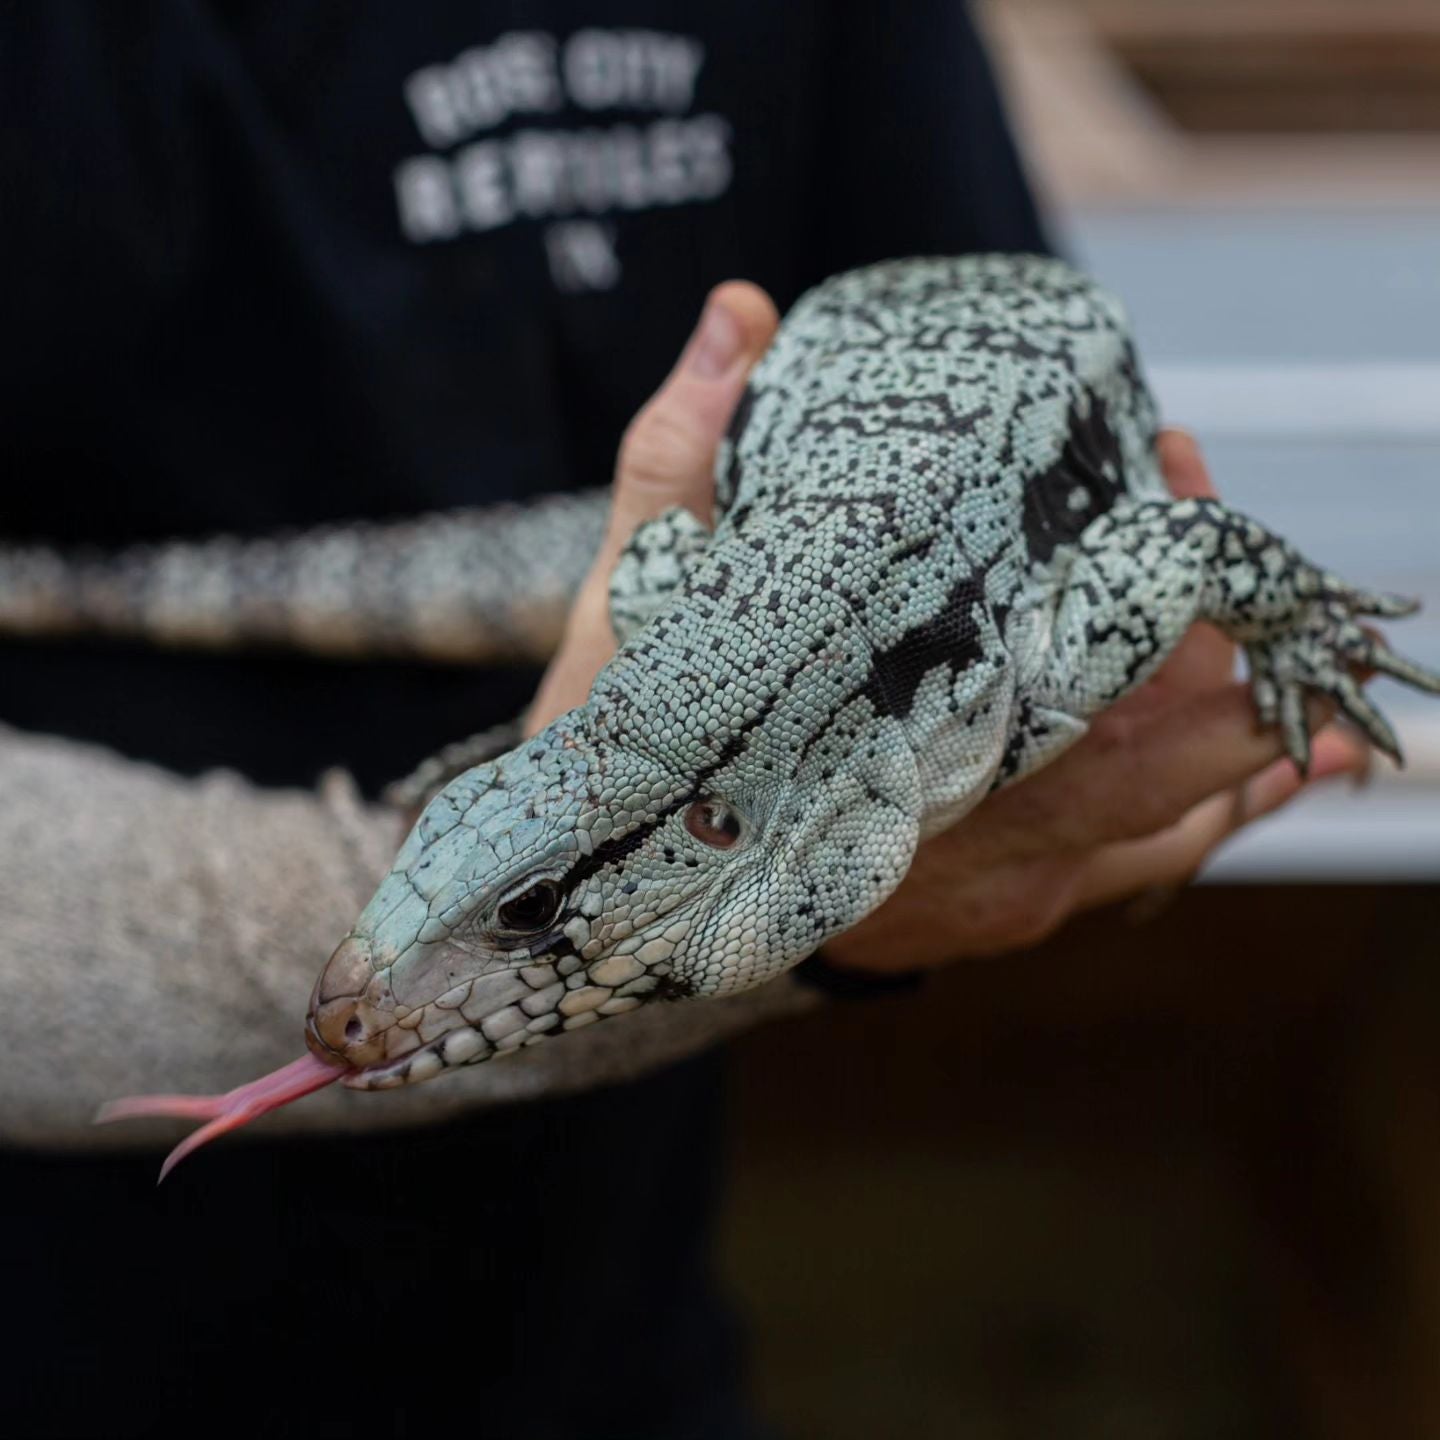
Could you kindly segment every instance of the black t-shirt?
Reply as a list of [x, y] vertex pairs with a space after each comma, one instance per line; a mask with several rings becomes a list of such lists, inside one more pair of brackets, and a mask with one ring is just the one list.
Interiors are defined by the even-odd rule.
[[[256, 534], [329, 520], [402, 515], [605, 483], [621, 428], [671, 364], [710, 286], [732, 276], [762, 282], [783, 306], [828, 272], [895, 254], [1045, 247], [982, 56], [961, 4], [734, 0], [663, 4], [336, 0], [47, 0], [8, 9], [0, 55], [1, 537], [108, 546], [175, 535]], [[214, 1148], [154, 1195], [152, 1157], [110, 1161], [9, 1156], [0, 1163], [0, 1270], [7, 1278], [7, 1426], [27, 1434], [428, 1434], [443, 1419], [478, 1437], [733, 1437], [748, 1433], [738, 1398], [736, 1345], [705, 1268], [718, 1113], [715, 1063], [702, 1060], [639, 1084], [406, 1136]], [[341, 762], [374, 787], [438, 746], [519, 709], [534, 675], [293, 657], [172, 655], [125, 643], [0, 644], [0, 721], [96, 740], [186, 771], [224, 763], [266, 782], [303, 782]]]
[[[955, 0], [887, 6], [802, 0], [705, 0], [676, 4], [271, 1], [102, 5], [50, 0], [9, 12], [0, 63], [6, 201], [0, 248], [3, 302], [0, 536], [97, 545], [398, 515], [605, 484], [622, 427], [670, 366], [711, 285], [736, 276], [763, 283], [783, 307], [829, 272], [897, 254], [1043, 247], [1042, 236], [965, 12]], [[534, 676], [394, 664], [323, 664], [307, 658], [172, 655], [129, 646], [82, 644], [0, 647], [0, 721], [99, 740], [186, 771], [223, 763], [270, 782], [308, 782], [328, 764], [349, 763], [373, 789], [437, 747], [518, 710]]]

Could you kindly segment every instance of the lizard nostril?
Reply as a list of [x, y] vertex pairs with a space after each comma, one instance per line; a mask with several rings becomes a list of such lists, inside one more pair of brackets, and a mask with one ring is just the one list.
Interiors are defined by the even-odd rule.
[[313, 1010], [307, 1018], [306, 1029], [307, 1043], [315, 1054], [332, 1062], [358, 1068], [381, 1058], [385, 1054], [388, 1025], [386, 1016], [375, 1011], [367, 1001], [353, 997], [324, 1003]]

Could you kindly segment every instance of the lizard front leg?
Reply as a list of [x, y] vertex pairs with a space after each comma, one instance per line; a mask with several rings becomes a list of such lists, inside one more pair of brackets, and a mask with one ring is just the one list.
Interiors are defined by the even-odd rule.
[[655, 616], [677, 590], [710, 544], [711, 532], [691, 511], [677, 504], [639, 525], [622, 551], [609, 579], [609, 614], [617, 642], [621, 644]]
[[1440, 676], [1396, 655], [1356, 617], [1399, 617], [1414, 611], [1414, 602], [1353, 587], [1304, 559], [1291, 545], [1254, 521], [1211, 499], [1125, 503], [1094, 522], [1080, 537], [1054, 611], [1048, 653], [1035, 690], [1041, 704], [1082, 721], [1149, 679], [1196, 620], [1210, 621], [1246, 649], [1252, 690], [1262, 724], [1280, 724], [1288, 754], [1303, 771], [1309, 763], [1310, 739], [1304, 704], [1306, 692], [1326, 695], [1381, 749], [1399, 761], [1399, 747], [1392, 728], [1365, 695], [1353, 672], [1361, 667], [1381, 671], [1423, 690], [1440, 693]]

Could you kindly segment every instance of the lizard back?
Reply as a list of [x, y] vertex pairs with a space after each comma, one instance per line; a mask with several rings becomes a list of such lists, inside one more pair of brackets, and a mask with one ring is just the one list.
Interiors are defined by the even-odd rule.
[[[1078, 535], [1123, 497], [1165, 493], [1153, 459], [1156, 410], [1141, 377], [1122, 308], [1105, 290], [1060, 260], [1000, 255], [887, 262], [830, 279], [800, 299], [753, 377], [717, 463], [718, 528], [669, 606], [625, 648], [630, 653], [602, 687], [612, 704], [641, 698], [628, 680], [663, 674], [680, 718], [706, 687], [748, 690], [767, 711], [819, 707], [819, 728], [796, 717], [793, 753], [758, 757], [777, 771], [818, 759], [820, 781], [846, 744], [894, 721], [920, 765], [928, 831], [950, 823], [1005, 773], [1007, 742], [1023, 712], [1027, 658], [1039, 652], [1037, 632]], [[692, 734], [694, 761], [707, 760], [703, 734]], [[755, 742], [774, 750], [776, 729]]]

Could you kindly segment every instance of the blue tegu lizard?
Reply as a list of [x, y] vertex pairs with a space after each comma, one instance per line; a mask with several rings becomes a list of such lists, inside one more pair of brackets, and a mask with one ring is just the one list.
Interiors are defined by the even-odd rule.
[[1155, 464], [1156, 415], [1118, 302], [1067, 265], [1048, 258], [990, 256], [889, 262], [826, 281], [796, 304], [751, 381], [716, 466], [718, 520], [713, 533], [679, 509], [641, 527], [612, 577], [612, 616], [620, 647], [584, 703], [514, 750], [456, 776], [427, 805], [377, 892], [318, 979], [306, 1028], [311, 1050], [356, 1089], [411, 1084], [670, 997], [723, 995], [770, 981], [883, 902], [904, 876], [920, 840], [958, 821], [989, 792], [1037, 770], [1083, 734], [1092, 716], [1151, 677], [1195, 620], [1208, 620], [1245, 648], [1259, 722], [1278, 726], [1297, 765], [1308, 763], [1307, 693], [1327, 696], [1386, 753], [1397, 754], [1396, 738], [1355, 677], [1364, 668], [1440, 693], [1440, 677], [1394, 655], [1357, 617], [1405, 615], [1408, 602], [1355, 588], [1308, 562], [1280, 537], [1216, 500], [1172, 500]]

